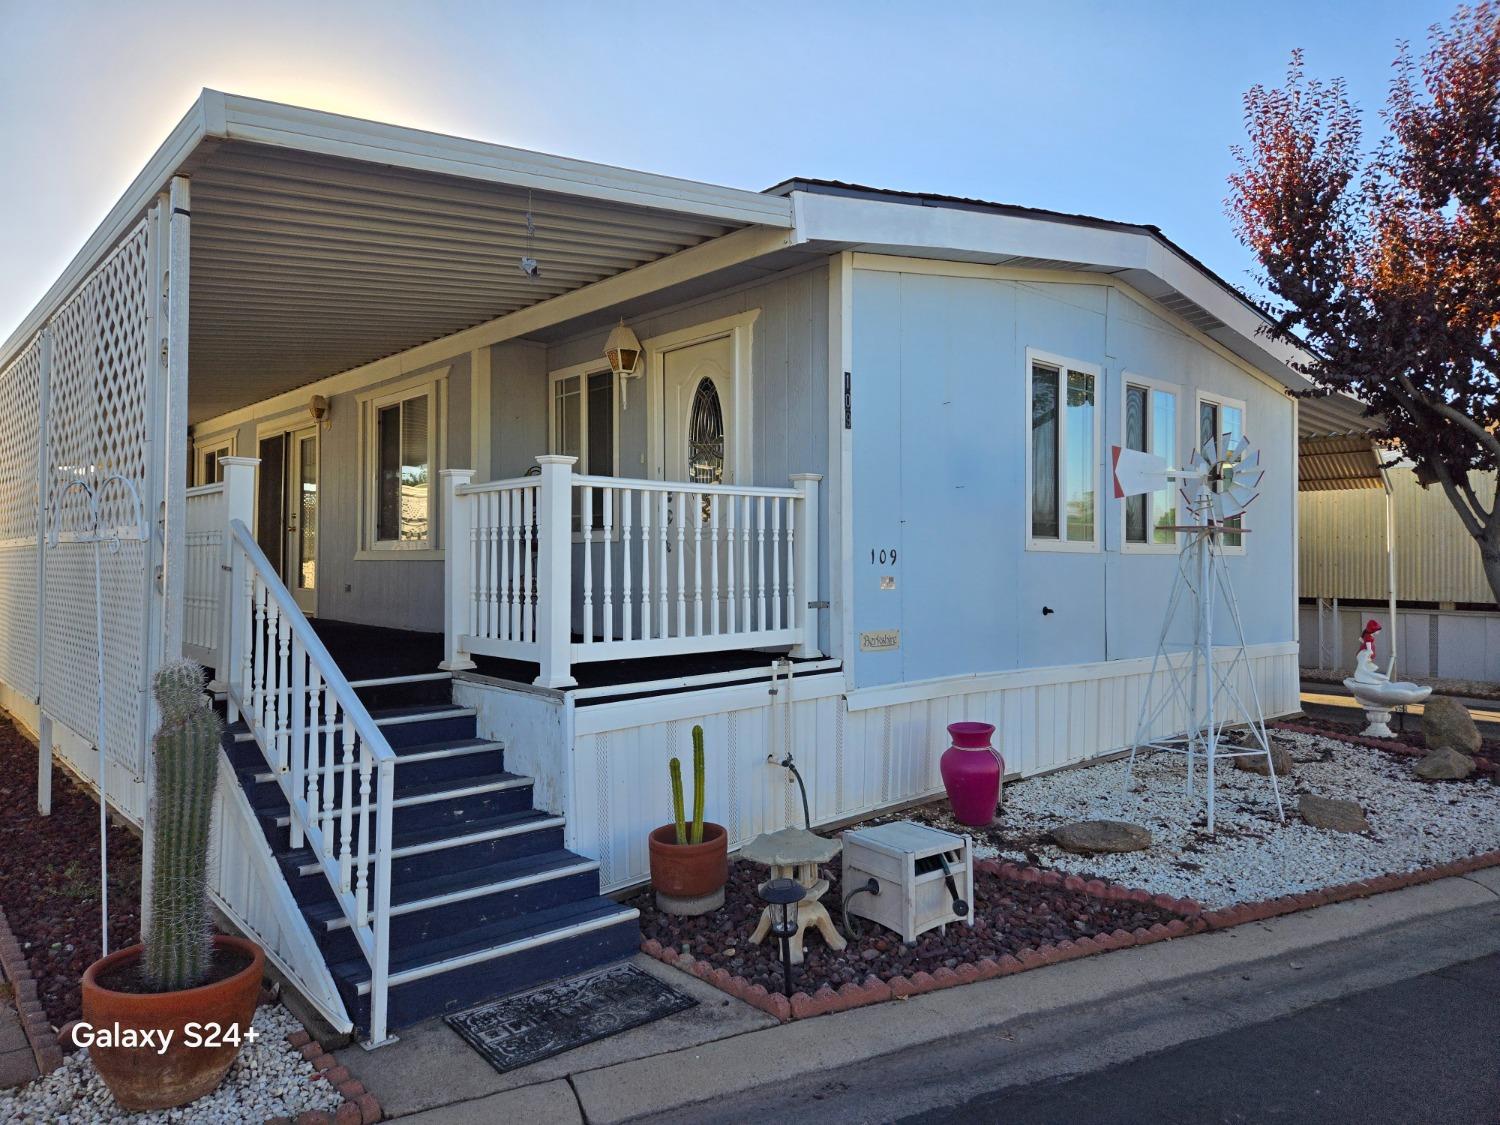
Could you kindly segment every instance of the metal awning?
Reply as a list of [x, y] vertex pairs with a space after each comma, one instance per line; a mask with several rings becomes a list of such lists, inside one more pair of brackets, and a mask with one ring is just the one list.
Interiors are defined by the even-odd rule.
[[1365, 489], [1381, 489], [1385, 487], [1381, 451], [1374, 438], [1367, 434], [1349, 434], [1340, 436], [1302, 437], [1299, 443], [1299, 492]]
[[[264, 398], [523, 310], [739, 231], [787, 232], [793, 227], [791, 202], [783, 197], [619, 168], [205, 90], [37, 306], [0, 347], [0, 367], [20, 352], [96, 263], [131, 230], [175, 175], [191, 176], [191, 422]], [[519, 269], [522, 255], [538, 259], [539, 277], [528, 277]]]

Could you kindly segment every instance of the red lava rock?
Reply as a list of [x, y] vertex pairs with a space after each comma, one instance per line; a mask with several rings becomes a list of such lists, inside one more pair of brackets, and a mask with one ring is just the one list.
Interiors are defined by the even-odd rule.
[[[58, 1028], [81, 1016], [80, 980], [85, 969], [99, 957], [99, 846], [98, 807], [91, 795], [72, 782], [65, 770], [54, 771], [51, 816], [43, 817], [36, 812], [37, 750], [7, 718], [0, 717], [0, 880], [0, 905], [9, 917], [11, 933], [0, 934], [0, 951], [27, 963], [38, 985], [37, 996], [48, 1024]], [[112, 823], [108, 831], [109, 867], [110, 948], [124, 948], [139, 939], [140, 842], [130, 831]]]
[[[1148, 894], [1143, 902], [1096, 880], [1105, 893], [1090, 894], [1066, 877], [1046, 878], [1039, 868], [1006, 863], [976, 865], [972, 923], [924, 932], [909, 946], [875, 923], [863, 922], [861, 937], [851, 937], [845, 950], [834, 953], [816, 933], [807, 935], [804, 964], [797, 969], [797, 985], [811, 997], [824, 985], [834, 992], [874, 977], [891, 983], [892, 995], [902, 995], [895, 978], [903, 978], [916, 995], [918, 980], [950, 984], [966, 979], [980, 979], [981, 969], [960, 970], [988, 959], [998, 976], [1022, 968], [1022, 951], [1114, 933], [1128, 931], [1181, 917], [1152, 903]], [[705, 915], [685, 918], [660, 913], [649, 890], [629, 900], [641, 911], [642, 949], [660, 949], [659, 959], [676, 964], [732, 993], [761, 998], [781, 991], [782, 971], [776, 942], [750, 946], [747, 939], [761, 912], [756, 890], [765, 869], [737, 862], [731, 864], [724, 907]], [[822, 866], [830, 885], [823, 901], [835, 904], [841, 896], [839, 860]], [[1026, 964], [1038, 963], [1034, 954]]]

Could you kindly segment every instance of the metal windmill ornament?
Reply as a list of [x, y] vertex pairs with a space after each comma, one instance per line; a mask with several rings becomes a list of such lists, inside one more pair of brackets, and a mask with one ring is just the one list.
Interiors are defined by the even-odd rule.
[[[1180, 536], [1178, 563], [1148, 681], [1142, 700], [1126, 778], [1128, 791], [1137, 754], [1147, 750], [1184, 754], [1187, 760], [1186, 791], [1192, 796], [1199, 762], [1205, 767], [1208, 831], [1215, 831], [1215, 779], [1217, 763], [1228, 758], [1264, 757], [1279, 820], [1285, 818], [1256, 679], [1249, 663], [1242, 619], [1223, 551], [1225, 535], [1243, 536], [1248, 530], [1228, 522], [1244, 513], [1257, 496], [1263, 476], [1260, 454], [1245, 437], [1224, 433], [1208, 440], [1182, 469], [1171, 469], [1162, 457], [1114, 446], [1114, 491], [1117, 499], [1157, 491], [1179, 481], [1189, 522], [1170, 528]], [[1215, 655], [1215, 617], [1220, 605], [1228, 612], [1228, 659]], [[1192, 639], [1186, 643], [1172, 641], [1174, 624], [1190, 612]], [[1225, 739], [1230, 723], [1243, 723], [1251, 736], [1249, 747]], [[1243, 697], [1236, 678], [1243, 669], [1249, 687], [1248, 698]], [[1173, 717], [1172, 729], [1158, 730], [1164, 715]]]

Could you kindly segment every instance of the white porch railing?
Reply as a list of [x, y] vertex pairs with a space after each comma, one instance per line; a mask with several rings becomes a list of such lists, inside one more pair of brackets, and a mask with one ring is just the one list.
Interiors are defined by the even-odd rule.
[[224, 666], [220, 649], [221, 620], [227, 582], [227, 562], [225, 485], [221, 482], [188, 489], [186, 493], [183, 637], [185, 655], [214, 670], [216, 680], [222, 676]]
[[579, 662], [786, 645], [797, 655], [817, 655], [817, 617], [810, 605], [817, 597], [818, 479], [816, 474], [796, 475], [787, 489], [574, 475], [572, 457], [543, 456], [540, 476], [472, 484], [472, 470], [444, 471], [444, 512], [450, 547], [445, 558], [446, 668], [472, 668], [471, 653], [537, 662], [542, 668], [536, 683], [554, 687], [572, 685], [571, 665]]
[[228, 534], [230, 575], [226, 674], [231, 722], [244, 718], [288, 804], [291, 846], [307, 846], [334, 891], [337, 902], [372, 970], [369, 1039], [375, 1045], [386, 1039], [392, 833], [395, 754], [245, 525], [254, 461], [241, 481], [237, 465], [229, 482]]

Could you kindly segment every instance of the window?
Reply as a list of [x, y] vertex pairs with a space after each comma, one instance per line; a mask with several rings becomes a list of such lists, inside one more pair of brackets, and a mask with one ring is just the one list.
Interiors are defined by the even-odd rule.
[[[1164, 459], [1169, 468], [1177, 468], [1176, 434], [1177, 414], [1177, 394], [1173, 389], [1144, 380], [1134, 380], [1127, 376], [1124, 400], [1123, 445], [1128, 448], [1153, 454]], [[1125, 498], [1125, 546], [1176, 549], [1177, 534], [1169, 529], [1178, 521], [1174, 489], [1171, 485], [1153, 493], [1137, 495]]]
[[356, 557], [431, 557], [441, 546], [438, 524], [440, 468], [444, 449], [443, 406], [446, 370], [438, 375], [360, 396], [364, 448], [362, 550]]
[[1092, 365], [1028, 353], [1030, 518], [1028, 546], [1055, 549], [1096, 550], [1097, 530], [1096, 484], [1098, 476], [1096, 399], [1099, 370]]
[[197, 451], [197, 473], [196, 484], [201, 486], [221, 482], [223, 477], [222, 457], [233, 456], [234, 442], [232, 436], [227, 438], [212, 439], [199, 445]]
[[[1200, 395], [1198, 405], [1198, 439], [1200, 449], [1207, 445], [1210, 440], [1227, 434], [1231, 440], [1238, 441], [1243, 435], [1244, 404], [1238, 401], [1204, 395]], [[1227, 533], [1222, 536], [1223, 547], [1233, 549], [1243, 549], [1243, 535]], [[1224, 522], [1229, 527], [1242, 527], [1242, 516], [1235, 516]]]
[[[589, 371], [576, 367], [552, 373], [551, 431], [549, 452], [578, 458], [575, 472], [583, 475], [612, 477], [617, 475], [615, 380], [611, 370]], [[593, 524], [602, 527], [604, 495], [597, 490], [593, 495]], [[574, 530], [581, 530], [578, 510], [579, 494], [574, 491]]]

